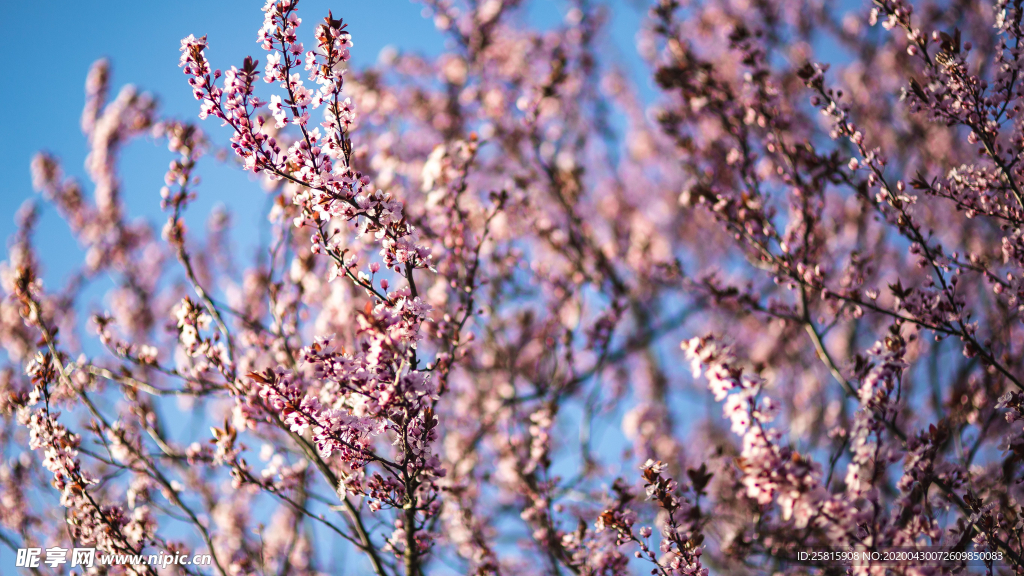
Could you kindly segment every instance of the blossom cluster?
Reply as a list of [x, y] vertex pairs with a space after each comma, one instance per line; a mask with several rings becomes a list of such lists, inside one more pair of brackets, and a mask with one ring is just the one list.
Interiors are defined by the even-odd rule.
[[[447, 42], [436, 57], [387, 48], [368, 68], [352, 65], [354, 30], [331, 12], [313, 24], [298, 0], [267, 0], [256, 36], [259, 55], [217, 70], [216, 38], [188, 36], [180, 42], [180, 61], [199, 119], [167, 118], [151, 96], [131, 85], [113, 95], [111, 64], [101, 60], [88, 73], [81, 127], [88, 148], [83, 182], [45, 152], [32, 161], [33, 186], [65, 221], [84, 258], [54, 278], [37, 238], [46, 231], [35, 201], [20, 210], [0, 276], [0, 538], [12, 548], [88, 545], [115, 554], [208, 553], [218, 576], [348, 573], [585, 576], [833, 573], [799, 559], [800, 550], [929, 546], [1000, 554], [1004, 563], [958, 566], [962, 573], [1017, 574], [1024, 571], [1024, 192], [1024, 6], [1005, 0], [986, 6], [883, 0], [864, 6], [805, 0], [653, 0], [635, 37], [641, 66], [619, 70], [617, 7], [573, 0], [549, 27], [534, 27], [534, 7], [524, 0], [425, 0], [423, 11]], [[168, 169], [152, 178], [148, 199], [165, 212], [162, 224], [129, 217], [119, 153], [142, 139], [166, 143]], [[228, 206], [197, 220], [198, 199], [232, 199], [202, 184], [203, 165], [226, 158], [256, 181], [236, 198], [264, 209], [259, 227], [238, 226]], [[852, 574], [938, 574], [944, 569], [908, 561], [898, 566], [855, 566]]]

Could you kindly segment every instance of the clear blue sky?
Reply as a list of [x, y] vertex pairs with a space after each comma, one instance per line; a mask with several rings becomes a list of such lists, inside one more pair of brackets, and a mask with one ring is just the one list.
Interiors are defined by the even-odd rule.
[[[162, 113], [181, 118], [195, 119], [198, 108], [178, 65], [180, 39], [188, 34], [209, 35], [209, 56], [217, 68], [226, 68], [250, 54], [262, 60], [262, 51], [256, 42], [256, 32], [262, 21], [261, 0], [173, 1], [110, 0], [103, 2], [40, 0], [6, 3], [0, 27], [11, 55], [7, 71], [0, 76], [0, 96], [8, 113], [0, 129], [0, 170], [6, 176], [0, 194], [0, 238], [7, 239], [14, 231], [14, 213], [25, 200], [36, 195], [32, 190], [28, 163], [38, 150], [46, 149], [61, 159], [66, 173], [80, 178], [91, 193], [83, 168], [87, 145], [78, 125], [84, 98], [84, 81], [90, 64], [103, 56], [112, 60], [112, 96], [128, 82], [158, 96]], [[404, 0], [303, 0], [299, 6], [307, 32], [329, 9], [346, 20], [354, 39], [353, 61], [357, 67], [373, 63], [384, 46], [434, 55], [444, 50], [444, 39], [422, 15], [422, 5]], [[160, 223], [159, 191], [170, 155], [162, 144], [140, 141], [125, 149], [121, 156], [122, 193], [130, 214]], [[219, 201], [234, 209], [236, 227], [249, 226], [259, 217], [263, 202], [252, 202], [257, 189], [240, 171], [208, 161], [200, 168], [205, 184], [199, 189], [200, 199], [189, 211], [197, 220]], [[52, 208], [46, 207], [36, 238], [49, 284], [63, 277], [65, 268], [76, 263], [78, 250]], [[611, 34], [622, 64], [638, 65], [633, 40], [645, 2], [614, 0]], [[566, 6], [559, 0], [536, 0], [530, 7], [530, 19], [543, 25], [557, 21]], [[203, 128], [221, 142], [216, 124], [206, 121]]]

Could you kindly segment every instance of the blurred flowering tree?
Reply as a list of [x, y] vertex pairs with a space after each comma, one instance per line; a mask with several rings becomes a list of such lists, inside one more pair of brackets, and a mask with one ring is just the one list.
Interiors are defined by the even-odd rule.
[[[800, 550], [933, 546], [992, 553], [967, 571], [1023, 574], [1024, 344], [1024, 152], [1022, 2], [878, 2], [847, 12], [834, 1], [661, 0], [637, 36], [659, 92], [651, 108], [600, 49], [604, 10], [578, 0], [557, 30], [530, 30], [517, 0], [426, 3], [453, 49], [435, 60], [394, 53], [375, 70], [348, 70], [351, 34], [335, 15], [302, 27], [296, 0], [268, 1], [258, 41], [266, 54], [221, 72], [206, 37], [182, 40], [181, 63], [206, 123], [162, 118], [151, 99], [127, 87], [110, 101], [107, 64], [91, 70], [83, 121], [93, 193], [62, 175], [57, 159], [41, 154], [33, 164], [35, 186], [60, 212], [88, 255], [64, 286], [43, 286], [32, 240], [37, 212], [27, 205], [0, 274], [0, 340], [4, 346], [0, 540], [9, 546], [93, 546], [112, 553], [212, 552], [213, 567], [177, 567], [190, 575], [346, 573], [345, 550], [362, 557], [347, 574], [726, 574], [840, 572], [799, 562]], [[202, 131], [228, 135], [236, 159], [273, 197], [267, 242], [248, 265], [230, 251], [228, 214], [214, 212], [205, 235], [186, 228], [183, 213], [200, 192], [195, 165], [217, 147]], [[118, 150], [146, 134], [165, 139], [174, 155], [161, 195], [168, 218], [161, 233], [123, 213], [117, 174]], [[86, 317], [85, 290], [101, 277], [114, 278], [101, 312]], [[951, 567], [891, 567], [900, 574], [931, 574]], [[155, 575], [151, 566], [113, 568]]]

